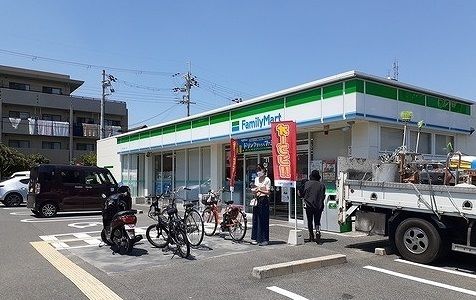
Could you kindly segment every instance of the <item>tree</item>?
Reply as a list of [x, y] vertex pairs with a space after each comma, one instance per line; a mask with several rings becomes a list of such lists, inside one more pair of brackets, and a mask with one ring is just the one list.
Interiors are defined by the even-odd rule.
[[40, 164], [49, 163], [49, 159], [44, 156], [40, 154], [24, 154], [16, 150], [5, 145], [0, 143], [0, 178], [9, 176], [15, 172], [29, 170], [34, 166]]
[[74, 160], [74, 163], [78, 165], [91, 166], [96, 166], [97, 164], [97, 158], [96, 153], [92, 152], [88, 152], [88, 153], [83, 154]]

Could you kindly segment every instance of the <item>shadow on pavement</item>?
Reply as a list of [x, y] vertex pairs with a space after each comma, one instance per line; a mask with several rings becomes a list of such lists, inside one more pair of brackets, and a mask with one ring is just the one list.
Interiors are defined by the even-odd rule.
[[389, 247], [391, 242], [387, 239], [382, 239], [384, 240], [380, 240], [367, 242], [352, 244], [345, 246], [347, 248], [359, 249], [360, 250], [373, 253], [375, 252], [375, 248], [382, 248]]

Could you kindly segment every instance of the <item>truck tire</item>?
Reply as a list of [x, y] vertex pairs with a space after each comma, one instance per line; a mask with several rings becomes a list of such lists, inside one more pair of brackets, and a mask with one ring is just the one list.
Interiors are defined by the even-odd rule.
[[396, 248], [402, 257], [407, 260], [419, 263], [430, 263], [438, 259], [443, 252], [443, 243], [439, 232], [431, 223], [423, 219], [415, 218], [410, 218], [401, 222], [396, 229], [394, 239]]

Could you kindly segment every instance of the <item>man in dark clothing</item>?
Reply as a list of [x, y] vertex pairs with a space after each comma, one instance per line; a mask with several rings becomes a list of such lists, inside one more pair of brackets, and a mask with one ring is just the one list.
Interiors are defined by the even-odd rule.
[[[305, 183], [304, 190], [304, 199], [306, 206], [306, 212], [307, 220], [308, 224], [309, 236], [310, 241], [316, 241], [316, 243], [320, 243], [320, 225], [321, 215], [324, 208], [325, 192], [325, 185], [320, 181], [321, 177], [317, 170], [313, 170], [310, 176], [310, 180]], [[313, 227], [313, 219], [316, 227], [316, 236], [314, 236]]]

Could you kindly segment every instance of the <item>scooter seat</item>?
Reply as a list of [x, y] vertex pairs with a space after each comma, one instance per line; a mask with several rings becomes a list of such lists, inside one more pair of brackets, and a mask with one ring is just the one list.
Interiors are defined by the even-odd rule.
[[126, 215], [135, 215], [137, 212], [137, 210], [124, 210], [126, 211], [121, 211], [115, 214], [113, 218], [114, 220], [117, 216], [118, 217]]

